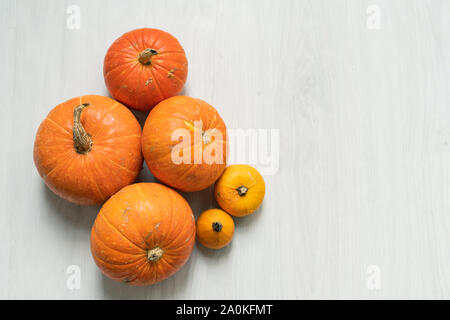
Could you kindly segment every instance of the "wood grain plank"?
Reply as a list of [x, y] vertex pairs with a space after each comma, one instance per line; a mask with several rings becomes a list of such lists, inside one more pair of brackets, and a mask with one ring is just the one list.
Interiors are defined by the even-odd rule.
[[[339, 298], [450, 298], [450, 170], [450, 33], [450, 3], [444, 0], [314, 1], [237, 0], [107, 1], [2, 0], [0, 4], [1, 76], [1, 135], [6, 138], [1, 158], [2, 182], [0, 192], [5, 208], [0, 216], [0, 298], [129, 299], [262, 299]], [[83, 94], [107, 94], [102, 75], [103, 56], [113, 40], [128, 30], [145, 26], [163, 29], [174, 34], [185, 48], [189, 61], [188, 81], [183, 94], [201, 98], [216, 107], [230, 129], [259, 130], [277, 129], [279, 133], [279, 167], [275, 174], [266, 176], [267, 194], [262, 208], [252, 216], [236, 220], [236, 232], [232, 245], [218, 252], [197, 245], [187, 265], [172, 278], [149, 288], [128, 287], [104, 278], [91, 259], [89, 248], [89, 232], [99, 207], [78, 207], [58, 198], [44, 186], [32, 163], [32, 146], [38, 125], [52, 107], [65, 100]], [[211, 188], [199, 193], [183, 195], [190, 203], [196, 215], [215, 204]], [[80, 266], [81, 289], [67, 289], [67, 268], [72, 265]], [[80, 10], [81, 24], [79, 30], [66, 27], [68, 5], [77, 5]], [[377, 266], [381, 274], [380, 289], [370, 290], [370, 266]], [[138, 181], [155, 181], [145, 166]], [[373, 28], [374, 10], [378, 10], [380, 26]], [[134, 112], [142, 124], [146, 113]], [[244, 162], [250, 160], [248, 154], [241, 154]]]

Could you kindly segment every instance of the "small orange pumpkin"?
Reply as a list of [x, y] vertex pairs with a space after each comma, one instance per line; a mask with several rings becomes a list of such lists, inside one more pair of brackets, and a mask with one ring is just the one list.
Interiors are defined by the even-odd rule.
[[144, 158], [152, 174], [163, 183], [180, 190], [189, 192], [202, 190], [213, 184], [221, 174], [226, 166], [227, 136], [225, 123], [214, 108], [202, 100], [190, 97], [176, 96], [160, 102], [149, 114], [143, 129], [142, 142], [142, 147]]
[[110, 198], [103, 206], [96, 219], [91, 232], [91, 251], [95, 262], [105, 275], [114, 280], [134, 285], [150, 285], [163, 280], [176, 273], [186, 262], [190, 256], [195, 242], [195, 221], [189, 204], [176, 191], [157, 183], [137, 183], [124, 188]]
[[166, 32], [157, 29], [143, 28], [125, 33], [112, 44], [108, 50], [104, 60], [104, 77], [106, 85], [111, 95], [116, 99], [131, 108], [143, 111], [149, 110], [162, 100], [177, 95], [182, 89], [186, 81], [188, 69], [188, 62], [183, 48], [175, 37]]
[[233, 219], [225, 211], [218, 209], [210, 209], [203, 212], [197, 219], [196, 225], [197, 237], [200, 243], [206, 247], [213, 249], [219, 249], [224, 247], [230, 243], [233, 237], [235, 227]]
[[265, 183], [263, 178], [259, 172], [254, 168], [248, 165], [232, 165], [227, 167], [222, 175], [216, 183], [214, 192], [215, 198], [220, 207], [233, 216], [245, 216], [254, 212], [261, 204], [264, 198], [265, 192]]
[[49, 188], [59, 196], [74, 203], [82, 205], [89, 205], [102, 203], [118, 190], [134, 181], [142, 167], [141, 143], [141, 128], [135, 117], [125, 106], [110, 98], [93, 95], [88, 95], [71, 99], [55, 107], [42, 122], [37, 132], [34, 147], [34, 161], [39, 173]]

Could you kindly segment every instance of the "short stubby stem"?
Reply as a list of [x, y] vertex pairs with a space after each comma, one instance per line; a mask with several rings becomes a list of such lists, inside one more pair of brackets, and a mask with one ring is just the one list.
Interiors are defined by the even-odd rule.
[[89, 106], [89, 103], [85, 103], [75, 107], [74, 112], [74, 122], [72, 131], [73, 135], [74, 146], [77, 152], [81, 154], [86, 154], [91, 151], [93, 142], [91, 137], [86, 131], [82, 125], [80, 120], [83, 109]]
[[156, 247], [148, 251], [147, 256], [147, 258], [148, 260], [154, 262], [158, 261], [162, 256], [164, 252], [160, 247]]
[[139, 62], [143, 65], [151, 65], [151, 58], [154, 54], [155, 55], [159, 53], [157, 51], [153, 49], [147, 48], [140, 53], [138, 58]]
[[212, 225], [212, 229], [216, 232], [220, 232], [222, 230], [223, 226], [220, 222], [213, 222]]
[[246, 195], [247, 191], [248, 193], [248, 188], [244, 186], [241, 186], [236, 189], [239, 195], [239, 196], [243, 196]]

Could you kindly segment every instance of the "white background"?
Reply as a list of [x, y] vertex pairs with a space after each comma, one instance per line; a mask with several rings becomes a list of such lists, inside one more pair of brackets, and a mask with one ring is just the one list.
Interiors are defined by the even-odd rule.
[[[28, 1], [0, 0], [0, 103], [1, 107], [0, 266], [0, 298], [112, 299], [154, 299], [363, 298], [450, 298], [450, 19], [450, 1], [377, 0], [329, 1], [205, 1], [92, 1]], [[232, 245], [220, 251], [212, 251], [196, 245], [190, 260], [180, 272], [162, 283], [147, 288], [129, 287], [104, 278], [90, 257], [89, 233], [99, 207], [79, 207], [60, 199], [49, 191], [42, 182], [33, 164], [32, 154], [35, 131], [50, 109], [69, 98], [86, 94], [107, 94], [102, 75], [103, 58], [109, 45], [124, 32], [139, 27], [154, 27], [166, 30], [177, 37], [186, 50], [189, 61], [188, 81], [183, 94], [202, 98], [216, 107], [230, 128], [280, 129], [279, 169], [275, 175], [265, 176], [268, 191], [262, 209], [252, 216], [236, 220], [236, 232]], [[214, 206], [211, 190], [185, 195], [197, 216], [202, 210]], [[81, 9], [81, 29], [66, 28], [67, 9], [72, 3]], [[81, 289], [68, 290], [66, 269], [71, 265], [80, 266]], [[367, 286], [372, 264], [380, 271], [380, 289]], [[145, 167], [139, 181], [153, 180]], [[142, 123], [146, 114], [135, 113]]]

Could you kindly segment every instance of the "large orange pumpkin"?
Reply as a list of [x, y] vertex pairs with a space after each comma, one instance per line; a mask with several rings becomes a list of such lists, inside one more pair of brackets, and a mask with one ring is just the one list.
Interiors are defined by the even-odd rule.
[[214, 183], [226, 167], [227, 136], [225, 123], [214, 108], [202, 100], [190, 97], [176, 96], [160, 102], [149, 114], [143, 130], [142, 141], [142, 147], [144, 158], [150, 170], [155, 177], [162, 182], [177, 189], [189, 192], [202, 190]]
[[104, 76], [106, 85], [111, 95], [116, 99], [131, 108], [143, 111], [149, 110], [162, 100], [177, 95], [182, 89], [186, 81], [188, 69], [188, 62], [183, 48], [175, 37], [166, 32], [156, 29], [145, 28], [134, 30], [124, 34], [111, 45], [105, 57], [104, 64]]
[[195, 221], [189, 204], [175, 191], [165, 186], [155, 183], [137, 183], [124, 188], [110, 198], [103, 206], [96, 219], [91, 232], [91, 251], [95, 262], [105, 275], [115, 280], [134, 285], [150, 285], [165, 279], [177, 272], [187, 261], [192, 251], [195, 240]]
[[120, 189], [134, 181], [142, 167], [141, 142], [141, 128], [135, 117], [125, 106], [110, 98], [93, 95], [89, 95], [71, 99], [55, 107], [50, 112], [41, 124], [36, 135], [34, 147], [34, 161], [39, 173], [49, 188], [59, 196], [74, 203], [84, 205], [98, 204], [103, 202]]

